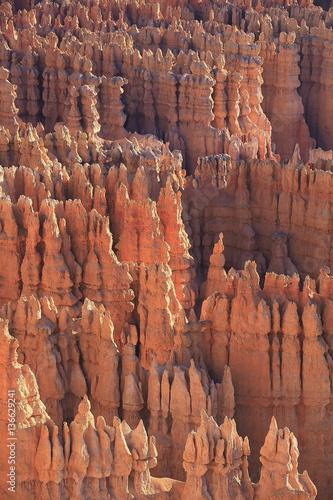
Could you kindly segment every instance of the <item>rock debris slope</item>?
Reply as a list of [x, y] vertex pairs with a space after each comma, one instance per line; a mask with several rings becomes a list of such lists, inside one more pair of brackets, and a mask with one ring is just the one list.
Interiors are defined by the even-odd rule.
[[333, 277], [332, 212], [333, 180], [333, 103], [332, 82], [333, 14], [308, 0], [172, 1], [103, 0], [53, 1], [11, 0], [0, 4], [0, 439], [0, 498], [13, 498], [8, 486], [8, 391], [16, 391], [15, 496], [29, 500], [110, 499], [292, 499], [333, 498]]

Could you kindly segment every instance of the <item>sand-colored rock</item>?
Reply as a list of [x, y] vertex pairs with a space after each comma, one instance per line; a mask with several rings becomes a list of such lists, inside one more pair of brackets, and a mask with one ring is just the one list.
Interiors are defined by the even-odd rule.
[[[301, 156], [304, 161], [308, 160], [308, 151], [310, 147], [310, 134], [304, 118], [304, 110], [302, 102], [297, 92], [297, 87], [301, 86], [298, 76], [299, 72], [299, 68], [297, 64], [300, 58], [298, 45], [294, 43], [296, 34], [281, 32], [278, 41], [266, 36], [261, 36], [261, 52], [264, 59], [263, 72], [264, 83], [263, 88], [265, 111], [272, 124], [272, 138], [282, 159], [289, 159], [294, 150], [295, 144], [299, 144], [301, 149]], [[283, 102], [283, 106], [281, 106], [280, 102]]]
[[197, 431], [189, 434], [184, 453], [184, 467], [187, 473], [187, 478], [182, 499], [190, 495], [195, 499], [203, 498], [207, 499], [216, 498], [254, 498], [253, 487], [248, 474], [247, 465], [247, 457], [250, 453], [249, 443], [246, 437], [244, 441], [237, 433], [235, 421], [227, 418], [219, 428], [212, 417], [208, 417], [202, 409], [201, 424]]
[[297, 446], [297, 440], [293, 434], [289, 429], [279, 430], [275, 419], [273, 416], [270, 427], [263, 446], [260, 451], [261, 455], [260, 459], [262, 463], [261, 475], [259, 483], [255, 487], [255, 498], [272, 498], [276, 496], [292, 496], [311, 499], [316, 497], [317, 491], [306, 471], [302, 474], [298, 474], [298, 458], [299, 454]]
[[[7, 439], [7, 385], [17, 391], [17, 497], [31, 499], [127, 498], [178, 499], [191, 495], [196, 498], [316, 498], [331, 499], [333, 404], [333, 299], [332, 206], [332, 12], [309, 1], [269, 0], [234, 2], [101, 2], [29, 2], [21, 0], [1, 3], [0, 14], [0, 350], [2, 385], [0, 416], [0, 438]], [[6, 476], [1, 473], [0, 491], [6, 490]], [[279, 432], [273, 416], [285, 429]], [[2, 471], [7, 467], [1, 451]]]
[[18, 110], [15, 106], [14, 102], [16, 97], [15, 90], [15, 86], [11, 84], [8, 80], [9, 74], [9, 70], [1, 66], [0, 71], [0, 94], [1, 104], [0, 125], [6, 128], [13, 137], [18, 130], [19, 127]]

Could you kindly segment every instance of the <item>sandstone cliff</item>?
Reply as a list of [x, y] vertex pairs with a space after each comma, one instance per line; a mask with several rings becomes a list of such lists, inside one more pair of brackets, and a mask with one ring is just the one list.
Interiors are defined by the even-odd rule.
[[[1, 443], [7, 441], [8, 391], [15, 391], [16, 417], [16, 495], [26, 499], [135, 498], [261, 499], [298, 497], [304, 499], [332, 498], [332, 471], [333, 303], [332, 204], [332, 13], [308, 1], [249, 0], [233, 2], [163, 0], [158, 3], [129, 0], [61, 2], [10, 0], [0, 5], [0, 358], [2, 379], [0, 414]], [[1, 495], [7, 498], [7, 457], [1, 452]]]

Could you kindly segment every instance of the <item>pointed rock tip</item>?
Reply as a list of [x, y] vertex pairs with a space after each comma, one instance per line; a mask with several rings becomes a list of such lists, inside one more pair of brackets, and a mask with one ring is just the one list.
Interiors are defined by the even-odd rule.
[[269, 429], [272, 430], [270, 429], [278, 430], [277, 422], [274, 416], [272, 416]]
[[121, 419], [120, 421], [119, 417], [115, 416], [113, 419], [113, 427], [118, 428], [119, 428], [121, 424]]

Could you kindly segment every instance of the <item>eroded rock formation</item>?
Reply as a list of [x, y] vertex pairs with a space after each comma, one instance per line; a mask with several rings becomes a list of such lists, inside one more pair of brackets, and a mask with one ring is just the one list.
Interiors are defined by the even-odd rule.
[[1, 497], [10, 498], [6, 475], [10, 470], [6, 451], [9, 394], [15, 394], [15, 492], [20, 499], [63, 500], [87, 498], [224, 499], [316, 498], [332, 498], [333, 361], [332, 196], [332, 13], [308, 1], [168, 2], [155, 3], [131, 1], [26, 2], [9, 0], [0, 5], [0, 376]]
[[[178, 481], [153, 478], [149, 472], [157, 463], [157, 453], [154, 436], [148, 436], [142, 420], [133, 429], [125, 422], [114, 416], [112, 425], [107, 425], [104, 418], [98, 415], [96, 422], [86, 394], [79, 404], [76, 416], [69, 425], [64, 422], [61, 432], [47, 413], [40, 397], [36, 378], [28, 366], [18, 363], [17, 352], [18, 342], [8, 333], [8, 322], [0, 321], [1, 368], [7, 370], [1, 393], [1, 408], [10, 400], [16, 403], [16, 423], [9, 446], [15, 451], [16, 443], [21, 447], [19, 456], [14, 462], [19, 475], [13, 481], [16, 494], [30, 498], [81, 498], [94, 494], [106, 499], [111, 495], [116, 498], [182, 498], [191, 493], [196, 498], [212, 498], [207, 492], [206, 473], [212, 472], [218, 477], [210, 483], [217, 486], [213, 495], [226, 495], [233, 499], [243, 491], [246, 498], [253, 498], [253, 487], [247, 472], [247, 457], [250, 452], [247, 437], [244, 441], [237, 434], [235, 422], [227, 418], [219, 428], [213, 418], [201, 410], [201, 425], [188, 436], [184, 452], [184, 466], [187, 473], [187, 480], [185, 484]], [[271, 427], [262, 450], [263, 471], [261, 479], [257, 486], [259, 493], [255, 498], [263, 498], [262, 491], [273, 496], [286, 484], [287, 491], [294, 495], [303, 494], [303, 498], [314, 498], [317, 490], [305, 472], [301, 477], [297, 470], [297, 441], [288, 429], [278, 431], [275, 422]], [[291, 443], [287, 449], [282, 446], [286, 465], [291, 461], [292, 467], [274, 471], [275, 477], [273, 483], [268, 479], [269, 459], [274, 462], [275, 438]], [[5, 446], [7, 421], [2, 413], [1, 443]], [[6, 484], [6, 456], [2, 454], [1, 479]], [[241, 480], [237, 493], [232, 484]]]

